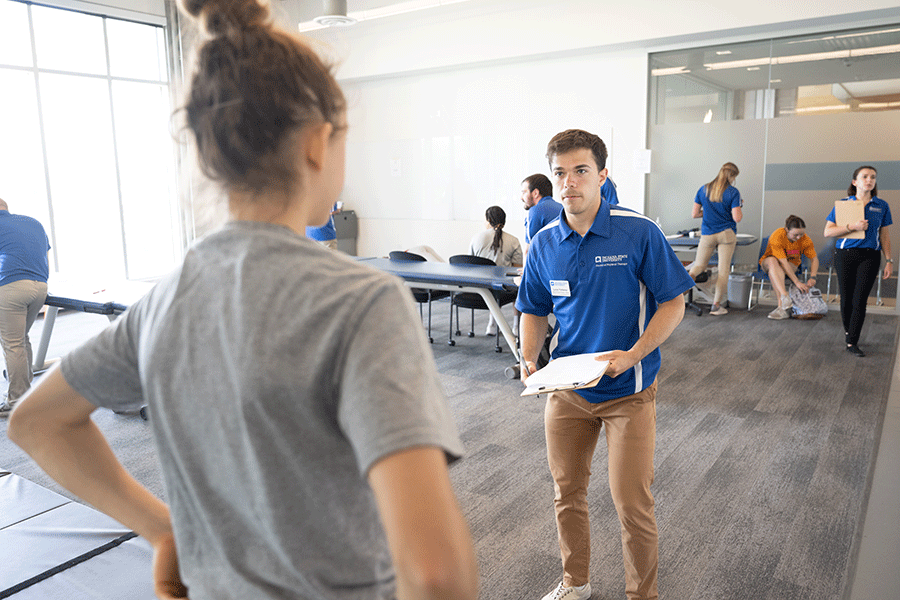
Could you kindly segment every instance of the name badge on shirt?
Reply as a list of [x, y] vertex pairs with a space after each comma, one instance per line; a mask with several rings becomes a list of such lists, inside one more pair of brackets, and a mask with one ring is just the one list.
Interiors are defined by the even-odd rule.
[[553, 296], [562, 296], [569, 297], [571, 296], [569, 284], [568, 280], [550, 280], [551, 292]]

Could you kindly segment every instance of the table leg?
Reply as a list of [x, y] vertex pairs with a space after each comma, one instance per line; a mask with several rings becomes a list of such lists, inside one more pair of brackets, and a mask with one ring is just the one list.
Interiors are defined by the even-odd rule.
[[46, 367], [45, 362], [51, 336], [59, 308], [54, 306], [47, 306], [44, 317], [41, 338], [37, 349], [33, 357], [33, 364], [32, 368], [34, 372], [42, 371]]

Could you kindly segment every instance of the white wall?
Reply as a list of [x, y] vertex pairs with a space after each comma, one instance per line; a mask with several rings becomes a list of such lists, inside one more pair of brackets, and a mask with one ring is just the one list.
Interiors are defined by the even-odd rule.
[[[553, 135], [572, 126], [598, 133], [608, 144], [611, 157], [607, 166], [618, 185], [621, 204], [640, 209], [643, 204], [643, 174], [633, 172], [631, 157], [642, 146], [645, 123], [644, 105], [614, 91], [620, 85], [645, 96], [646, 58], [643, 52], [630, 52], [464, 69], [430, 74], [345, 84], [350, 106], [346, 188], [342, 196], [347, 207], [356, 210], [360, 221], [359, 255], [376, 255], [427, 243], [443, 256], [467, 252], [469, 239], [484, 227], [484, 210], [497, 204], [507, 212], [507, 231], [523, 240], [524, 211], [520, 201], [520, 181], [532, 173], [549, 171], [545, 155], [546, 144]], [[638, 133], [619, 137], [619, 130]], [[566, 82], [562, 88], [552, 82]]]

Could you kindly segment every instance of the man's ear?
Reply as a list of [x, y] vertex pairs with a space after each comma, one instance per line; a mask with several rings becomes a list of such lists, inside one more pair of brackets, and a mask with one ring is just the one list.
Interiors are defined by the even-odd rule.
[[326, 122], [317, 126], [311, 127], [306, 137], [305, 144], [306, 162], [313, 169], [318, 171], [322, 170], [327, 152], [329, 140], [333, 131], [333, 124]]
[[599, 170], [600, 180], [600, 185], [602, 186], [605, 182], [608, 176], [608, 169], [605, 168], [600, 171]]

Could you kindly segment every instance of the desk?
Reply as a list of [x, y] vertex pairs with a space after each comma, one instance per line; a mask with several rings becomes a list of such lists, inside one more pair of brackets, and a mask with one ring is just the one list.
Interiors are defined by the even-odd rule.
[[60, 308], [107, 316], [111, 322], [132, 304], [142, 297], [155, 285], [149, 282], [123, 281], [112, 283], [105, 286], [94, 286], [87, 284], [77, 284], [69, 282], [56, 282], [51, 279], [48, 285], [48, 295], [45, 302], [46, 308], [40, 342], [34, 354], [33, 371], [38, 372], [47, 369], [46, 356], [50, 339], [58, 312]]
[[513, 278], [518, 276], [518, 270], [511, 267], [466, 265], [432, 262], [392, 261], [386, 258], [361, 258], [360, 262], [400, 277], [412, 287], [424, 289], [477, 293], [483, 298], [514, 356], [518, 357], [515, 337], [491, 291], [517, 292], [518, 286]]
[[[696, 252], [696, 250], [699, 245], [700, 237], [689, 237], [686, 235], [667, 235], [666, 239], [675, 252], [684, 251]], [[707, 300], [712, 301], [705, 293], [695, 285], [690, 291], [687, 306], [698, 312], [698, 316], [702, 315], [702, 309], [693, 302], [693, 293], [694, 289]], [[737, 240], [736, 245], [741, 246], [750, 245], [756, 242], [758, 238], [750, 234], [737, 234]]]

